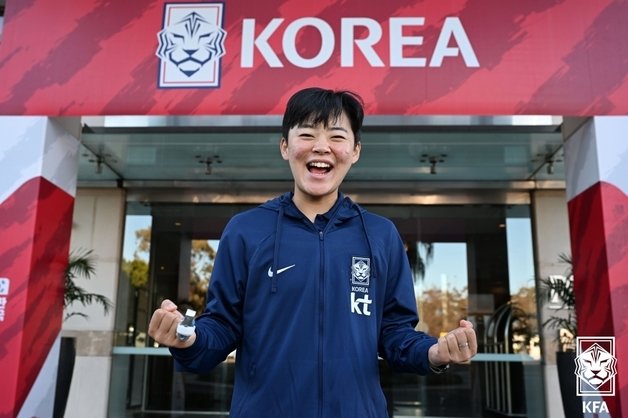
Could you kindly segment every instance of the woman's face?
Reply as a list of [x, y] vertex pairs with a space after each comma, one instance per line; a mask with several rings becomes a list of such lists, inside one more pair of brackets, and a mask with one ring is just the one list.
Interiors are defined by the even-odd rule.
[[282, 157], [289, 162], [295, 184], [295, 200], [309, 201], [330, 199], [332, 204], [336, 200], [339, 187], [351, 167], [359, 158], [361, 146], [355, 143], [355, 137], [346, 114], [343, 112], [337, 121], [329, 121], [327, 128], [323, 124], [311, 125], [306, 123], [292, 127], [289, 131], [288, 138], [282, 138], [280, 145]]

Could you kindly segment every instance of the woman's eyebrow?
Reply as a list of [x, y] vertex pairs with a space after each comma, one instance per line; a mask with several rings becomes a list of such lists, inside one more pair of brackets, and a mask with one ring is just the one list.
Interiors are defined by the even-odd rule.
[[[319, 125], [317, 124], [313, 124], [308, 122], [304, 122], [297, 125], [297, 128], [317, 128], [315, 127]], [[341, 126], [334, 126], [330, 125], [325, 129], [328, 131], [335, 130], [339, 130], [348, 133], [347, 129]]]

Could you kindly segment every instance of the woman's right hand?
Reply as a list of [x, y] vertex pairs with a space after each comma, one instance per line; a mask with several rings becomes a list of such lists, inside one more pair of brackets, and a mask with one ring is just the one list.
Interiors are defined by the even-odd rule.
[[181, 341], [177, 338], [176, 333], [177, 327], [182, 320], [184, 316], [177, 310], [177, 306], [170, 299], [165, 299], [160, 306], [153, 314], [150, 321], [148, 329], [148, 334], [158, 343], [165, 346], [176, 348], [186, 348], [192, 345], [197, 337], [195, 332], [185, 341]]

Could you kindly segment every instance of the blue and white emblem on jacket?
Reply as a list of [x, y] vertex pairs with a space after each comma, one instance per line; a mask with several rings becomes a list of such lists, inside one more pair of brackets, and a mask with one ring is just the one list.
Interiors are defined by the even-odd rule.
[[366, 316], [371, 316], [370, 306], [373, 301], [369, 298], [370, 268], [370, 259], [363, 257], [352, 257], [352, 270], [350, 301], [351, 313]]
[[352, 257], [352, 269], [351, 267], [352, 276], [351, 281], [353, 285], [369, 286], [370, 278], [370, 259], [363, 257]]

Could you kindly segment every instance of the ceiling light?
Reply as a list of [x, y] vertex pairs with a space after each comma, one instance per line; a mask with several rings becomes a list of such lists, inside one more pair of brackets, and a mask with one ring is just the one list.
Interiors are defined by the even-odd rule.
[[204, 157], [200, 155], [196, 155], [195, 157], [198, 163], [206, 165], [205, 166], [205, 174], [208, 175], [212, 174], [212, 165], [213, 163], [217, 163], [219, 164], [223, 162], [218, 154], [215, 154], [211, 156]]
[[430, 166], [430, 174], [434, 175], [438, 174], [437, 173], [436, 167], [438, 163], [444, 163], [447, 156], [447, 154], [434, 155], [422, 154], [420, 162], [424, 163], [429, 162]]
[[95, 163], [96, 167], [95, 168], [96, 174], [102, 174], [103, 165], [109, 166], [110, 163], [117, 163], [117, 160], [109, 153], [105, 153], [102, 149], [97, 153], [93, 153], [91, 157], [89, 153], [82, 153], [83, 157], [87, 157], [89, 163]]
[[[563, 163], [563, 156], [558, 154], [559, 149], [548, 152], [545, 154], [540, 153], [536, 155], [536, 158], [532, 160], [533, 163], [537, 163], [541, 162], [545, 164], [546, 172], [549, 175], [553, 175], [555, 172], [555, 163]], [[542, 165], [535, 170], [535, 173], [541, 169]]]
[[554, 174], [554, 162], [555, 161], [551, 160], [547, 162], [547, 174]]

